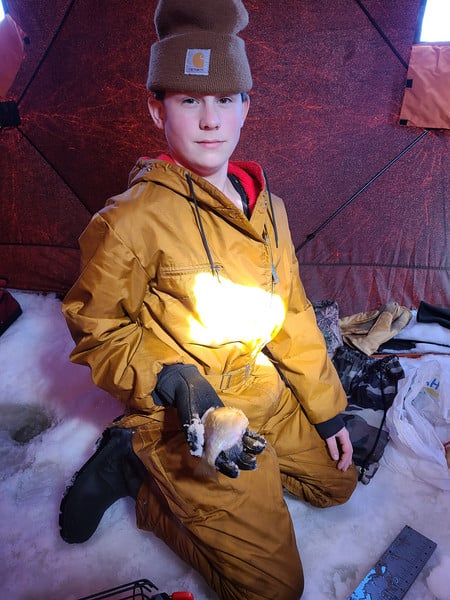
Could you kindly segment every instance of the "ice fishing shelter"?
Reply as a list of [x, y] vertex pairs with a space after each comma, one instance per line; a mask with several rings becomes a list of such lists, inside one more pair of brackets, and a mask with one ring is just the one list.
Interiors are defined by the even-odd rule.
[[[421, 0], [336, 0], [330, 3], [313, 0], [244, 0], [251, 20], [244, 34], [254, 77], [250, 114], [236, 158], [257, 160], [264, 165], [273, 191], [285, 200], [305, 286], [311, 300], [336, 299], [344, 316], [394, 300], [409, 307], [417, 307], [421, 299], [442, 307], [449, 304], [450, 293], [448, 236], [450, 197], [450, 131], [401, 125], [400, 113]], [[21, 122], [0, 130], [0, 275], [8, 276], [12, 287], [64, 294], [77, 276], [79, 257], [77, 239], [93, 213], [103, 205], [107, 197], [123, 191], [131, 166], [139, 155], [153, 156], [165, 146], [147, 114], [145, 84], [150, 43], [155, 41], [152, 18], [156, 0], [125, 2], [118, 0], [40, 0], [8, 0], [9, 13], [30, 41], [25, 46], [25, 58], [10, 90], [1, 100], [15, 103]]]

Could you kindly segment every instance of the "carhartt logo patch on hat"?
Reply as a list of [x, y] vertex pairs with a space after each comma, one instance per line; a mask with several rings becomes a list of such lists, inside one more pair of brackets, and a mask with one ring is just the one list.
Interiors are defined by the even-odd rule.
[[184, 75], [198, 75], [209, 76], [209, 68], [211, 49], [187, 49], [185, 62], [185, 66]]

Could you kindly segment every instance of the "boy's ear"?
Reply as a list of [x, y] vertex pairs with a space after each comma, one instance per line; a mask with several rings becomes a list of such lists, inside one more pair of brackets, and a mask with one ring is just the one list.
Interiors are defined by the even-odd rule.
[[245, 100], [243, 100], [242, 105], [243, 116], [242, 117], [241, 127], [243, 126], [247, 117], [249, 111], [250, 105], [250, 97], [247, 95]]
[[164, 129], [165, 118], [164, 111], [164, 107], [163, 102], [152, 97], [148, 97], [148, 108], [151, 116], [156, 126], [160, 129]]

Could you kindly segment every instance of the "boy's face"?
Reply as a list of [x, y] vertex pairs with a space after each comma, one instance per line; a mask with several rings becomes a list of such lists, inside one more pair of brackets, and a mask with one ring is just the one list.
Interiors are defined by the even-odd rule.
[[164, 131], [172, 158], [179, 164], [206, 178], [212, 178], [221, 172], [226, 172], [229, 160], [239, 140], [241, 130], [249, 109], [249, 100], [242, 101], [241, 94], [227, 95], [202, 95], [182, 93], [166, 93], [163, 101], [149, 99], [149, 109], [152, 117], [157, 127]]

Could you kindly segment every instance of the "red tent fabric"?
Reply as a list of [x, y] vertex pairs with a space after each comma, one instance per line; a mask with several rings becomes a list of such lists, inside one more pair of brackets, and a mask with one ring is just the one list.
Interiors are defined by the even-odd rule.
[[[414, 309], [422, 299], [436, 305], [450, 305], [449, 249], [450, 132], [401, 126], [399, 117], [420, 0], [381, 0], [320, 2], [313, 0], [244, 0], [251, 20], [244, 34], [254, 79], [250, 113], [235, 159], [255, 159], [264, 165], [273, 191], [285, 200], [305, 286], [311, 300], [336, 299], [343, 316], [395, 301]], [[9, 277], [11, 287], [64, 294], [78, 275], [78, 238], [94, 211], [102, 207], [107, 197], [123, 190], [133, 163], [139, 155], [155, 155], [166, 147], [147, 114], [145, 85], [150, 44], [155, 40], [153, 17], [156, 0], [119, 1], [57, 0], [38, 2], [9, 0], [10, 13], [30, 39], [26, 58], [7, 98], [18, 103], [22, 125], [0, 130], [0, 274]]]

